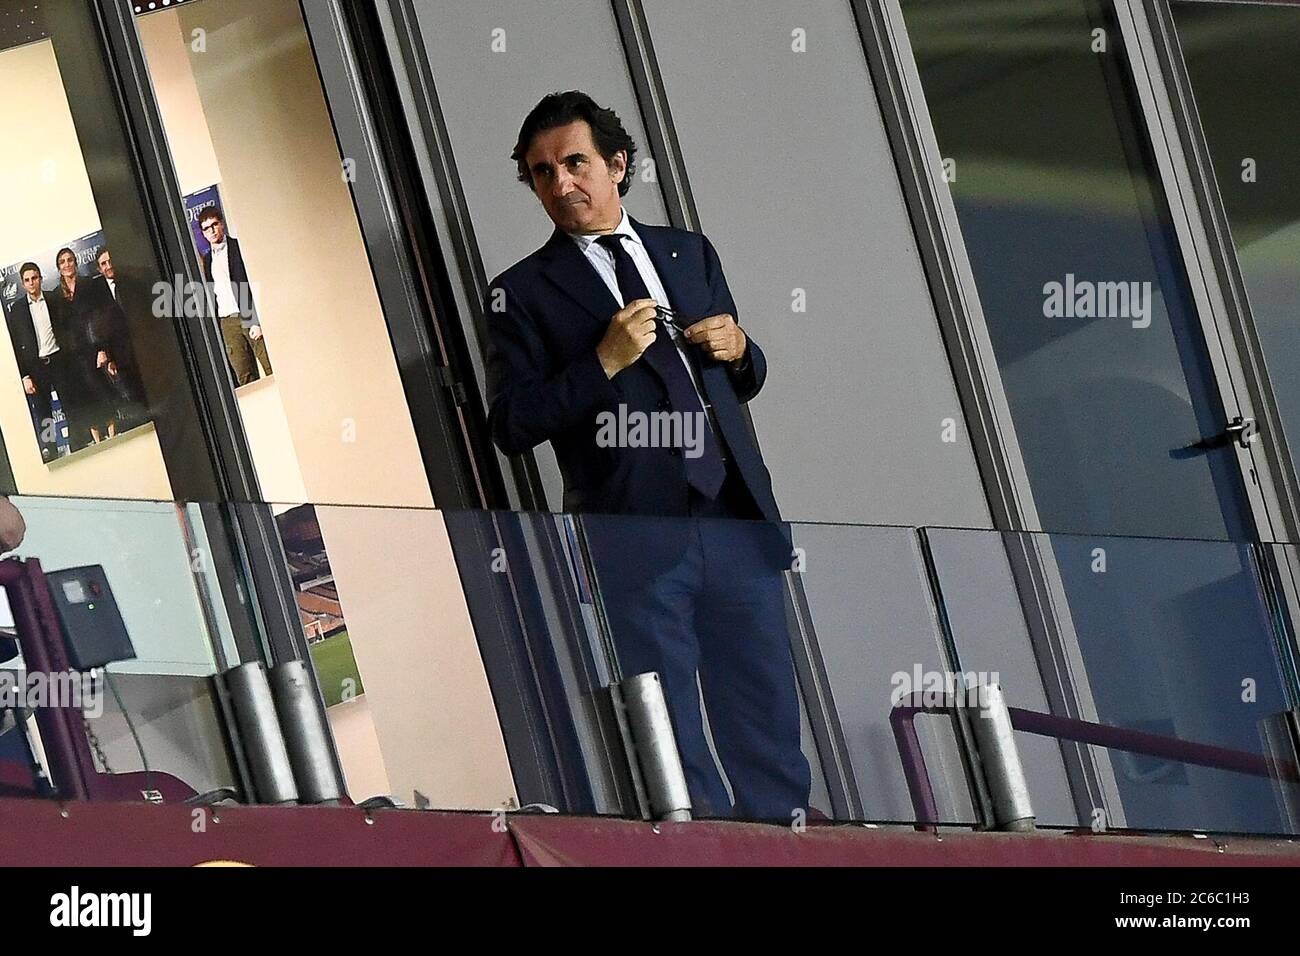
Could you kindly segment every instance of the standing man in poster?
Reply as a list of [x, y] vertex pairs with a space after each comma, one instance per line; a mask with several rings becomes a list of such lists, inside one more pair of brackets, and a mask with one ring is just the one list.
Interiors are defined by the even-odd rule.
[[20, 279], [24, 291], [13, 304], [8, 315], [8, 325], [24, 390], [28, 397], [43, 454], [56, 443], [51, 406], [51, 393], [57, 393], [67, 421], [70, 435], [77, 435], [77, 430], [73, 427], [79, 395], [75, 394], [78, 373], [71, 347], [65, 347], [61, 337], [66, 338], [66, 319], [59, 296], [46, 295], [43, 289], [41, 269], [35, 262], [24, 262], [20, 268]]
[[91, 281], [97, 303], [97, 311], [88, 331], [88, 344], [94, 349], [95, 370], [113, 391], [120, 428], [128, 430], [148, 417], [147, 404], [134, 349], [129, 316], [131, 310], [147, 308], [133, 283], [119, 276], [109, 249], [105, 247], [99, 251], [95, 261], [97, 274]]
[[[736, 309], [716, 251], [704, 235], [633, 221], [620, 201], [631, 185], [635, 144], [616, 115], [577, 90], [545, 96], [523, 121], [514, 152], [519, 178], [534, 192], [556, 228], [546, 244], [493, 280], [487, 296], [489, 424], [495, 443], [510, 456], [550, 441], [564, 478], [564, 509], [582, 513], [602, 599], [624, 677], [653, 670], [661, 677], [696, 815], [789, 821], [808, 806], [810, 771], [800, 746], [800, 715], [786, 622], [782, 570], [789, 567], [790, 549], [760, 451], [749, 432], [740, 406], [759, 393], [767, 371], [762, 351], [736, 321]], [[681, 442], [646, 444], [609, 427], [613, 421], [677, 422]], [[734, 806], [710, 750], [698, 704], [702, 690], [716, 752], [734, 793]]]
[[252, 290], [238, 241], [227, 234], [224, 218], [214, 205], [200, 211], [198, 223], [211, 248], [202, 258], [203, 276], [216, 310], [228, 358], [238, 387], [258, 380], [258, 363], [266, 376], [273, 372], [253, 301]]

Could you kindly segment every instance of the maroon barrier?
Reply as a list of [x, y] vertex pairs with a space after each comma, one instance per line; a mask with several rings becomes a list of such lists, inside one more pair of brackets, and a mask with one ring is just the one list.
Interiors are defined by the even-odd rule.
[[812, 824], [802, 831], [774, 825], [703, 821], [673, 824], [550, 815], [513, 815], [320, 807], [239, 807], [203, 809], [172, 805], [0, 800], [0, 859], [10, 866], [188, 866], [217, 862], [265, 866], [824, 866], [1169, 866], [1300, 865], [1300, 848], [1282, 839], [1151, 837], [1124, 834], [1054, 833], [1021, 834], [961, 832], [919, 833], [907, 827], [870, 828], [859, 825]]
[[220, 860], [257, 866], [521, 866], [515, 844], [499, 818], [491, 815], [324, 807], [260, 807], [198, 808], [140, 803], [59, 802], [40, 800], [0, 800], [0, 858], [6, 866], [191, 866]]
[[980, 866], [1143, 866], [1300, 865], [1300, 848], [1283, 839], [1199, 840], [1189, 837], [1149, 837], [1132, 835], [1050, 832], [1031, 834], [962, 832], [920, 833], [908, 827], [870, 828], [859, 825], [810, 825], [801, 832], [782, 826], [725, 822], [649, 823], [611, 819], [530, 816], [511, 818], [510, 823], [524, 866]]

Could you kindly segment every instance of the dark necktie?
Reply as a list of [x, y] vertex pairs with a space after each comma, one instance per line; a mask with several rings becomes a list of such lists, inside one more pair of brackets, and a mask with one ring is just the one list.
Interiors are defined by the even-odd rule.
[[[643, 352], [643, 357], [664, 383], [672, 410], [682, 413], [696, 415], [696, 425], [703, 430], [700, 455], [693, 458], [683, 453], [688, 484], [710, 499], [716, 498], [726, 477], [726, 466], [691, 377], [665, 324], [661, 321], [655, 341]], [[597, 236], [596, 241], [610, 251], [614, 258], [616, 280], [625, 305], [637, 299], [652, 298], [632, 258], [625, 248], [619, 234]]]

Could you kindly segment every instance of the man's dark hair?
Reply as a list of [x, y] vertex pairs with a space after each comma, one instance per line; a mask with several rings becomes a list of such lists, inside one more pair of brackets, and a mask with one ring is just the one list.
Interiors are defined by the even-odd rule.
[[632, 182], [636, 144], [612, 109], [602, 108], [589, 96], [581, 91], [571, 90], [547, 94], [529, 113], [523, 123], [511, 158], [516, 162], [519, 180], [533, 189], [532, 175], [526, 164], [525, 157], [534, 137], [540, 132], [567, 125], [577, 120], [584, 120], [590, 126], [596, 149], [608, 163], [619, 150], [626, 151], [627, 160], [625, 173], [618, 186], [619, 196], [625, 196]]
[[205, 207], [201, 210], [197, 221], [201, 228], [205, 223], [213, 220], [217, 220], [224, 223], [224, 218], [215, 205], [210, 205]]
[[23, 262], [19, 270], [20, 281], [28, 271], [35, 271], [38, 275], [42, 274], [39, 266], [34, 262]]

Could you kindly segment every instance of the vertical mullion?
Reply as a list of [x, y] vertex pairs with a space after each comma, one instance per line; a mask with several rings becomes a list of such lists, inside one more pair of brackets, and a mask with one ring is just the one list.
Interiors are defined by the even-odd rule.
[[[431, 245], [442, 254], [448, 286], [447, 309], [455, 303], [460, 314], [459, 328], [466, 343], [465, 378], [477, 377], [474, 387], [479, 397], [484, 394], [484, 367], [482, 358], [487, 342], [486, 319], [481, 310], [487, 290], [487, 278], [469, 210], [417, 16], [411, 0], [383, 0], [367, 10], [376, 40], [388, 53], [386, 78], [392, 81], [394, 91], [389, 104], [391, 115], [405, 119], [402, 138], [425, 155], [414, 157], [413, 181], [422, 185], [423, 199], [412, 204], [427, 207], [435, 219], [440, 212], [445, 223], [445, 234], [433, 227]], [[549, 511], [545, 489], [532, 453], [512, 457], [508, 462], [509, 481], [503, 489], [499, 506], [509, 505], [504, 496], [510, 495], [521, 511]], [[498, 456], [487, 438], [475, 447], [477, 466], [504, 479]], [[421, 190], [411, 189], [412, 197], [417, 197]]]

